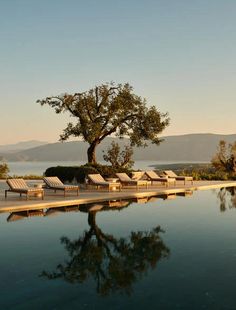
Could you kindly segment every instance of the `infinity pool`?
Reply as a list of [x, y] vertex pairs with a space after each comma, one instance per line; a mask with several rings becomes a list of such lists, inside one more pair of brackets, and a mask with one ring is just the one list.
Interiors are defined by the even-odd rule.
[[221, 190], [196, 192], [190, 197], [173, 196], [160, 198], [142, 199], [138, 201], [114, 201], [78, 207], [62, 208], [33, 212], [25, 212], [13, 214], [0, 214], [0, 243], [1, 247], [0, 264], [0, 309], [147, 309], [229, 309], [236, 309], [235, 285], [236, 281], [236, 189], [231, 188]]

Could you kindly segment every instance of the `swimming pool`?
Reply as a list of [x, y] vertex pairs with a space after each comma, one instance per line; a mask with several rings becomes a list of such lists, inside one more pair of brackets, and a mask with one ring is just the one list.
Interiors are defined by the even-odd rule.
[[191, 197], [181, 197], [173, 195], [169, 197], [142, 199], [135, 201], [117, 201], [65, 208], [51, 209], [42, 211], [11, 214], [0, 214], [0, 242], [1, 246], [0, 265], [0, 309], [144, 309], [148, 307], [152, 309], [236, 309], [236, 298], [234, 286], [236, 279], [236, 188], [223, 188], [220, 190], [195, 192]]

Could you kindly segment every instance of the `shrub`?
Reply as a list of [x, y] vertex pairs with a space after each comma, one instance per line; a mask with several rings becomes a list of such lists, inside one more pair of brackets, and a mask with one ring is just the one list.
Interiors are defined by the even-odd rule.
[[236, 178], [235, 174], [228, 173], [223, 171], [217, 170], [213, 168], [208, 168], [210, 169], [204, 169], [198, 170], [192, 169], [194, 170], [185, 170], [178, 172], [178, 173], [182, 175], [186, 175], [193, 176], [194, 180], [235, 180]]
[[97, 170], [92, 167], [78, 166], [73, 167], [67, 166], [69, 167], [63, 166], [59, 166], [55, 167], [51, 167], [46, 170], [44, 174], [46, 176], [56, 176], [63, 182], [72, 182], [75, 178], [77, 182], [82, 183], [83, 183], [87, 175], [88, 174], [93, 173], [97, 173]]
[[124, 148], [121, 152], [120, 145], [114, 141], [112, 141], [111, 145], [108, 149], [106, 154], [103, 155], [103, 159], [107, 162], [110, 162], [113, 168], [130, 168], [133, 166], [134, 162], [132, 159], [133, 154], [133, 150], [131, 146], [126, 144]]
[[2, 163], [1, 165], [0, 163], [0, 178], [6, 178], [10, 170], [9, 169], [8, 165], [6, 163]]
[[231, 143], [227, 144], [226, 141], [222, 140], [219, 143], [217, 152], [212, 159], [212, 165], [217, 169], [225, 172], [232, 173], [236, 174], [236, 140], [232, 145]]
[[46, 170], [44, 174], [46, 176], [56, 176], [63, 182], [71, 182], [75, 179], [78, 183], [84, 183], [86, 178], [88, 174], [96, 174], [98, 173], [105, 177], [115, 177], [115, 173], [119, 172], [123, 172], [130, 173], [130, 170], [129, 170], [125, 168], [120, 168], [118, 169], [111, 166], [102, 165], [96, 164], [94, 165], [88, 164], [81, 166], [63, 166], [51, 167]]
[[128, 174], [132, 173], [131, 172], [131, 170], [127, 168], [121, 167], [112, 167], [112, 166], [96, 164], [97, 165], [91, 165], [98, 171], [96, 172], [102, 175], [102, 176], [106, 178], [107, 177], [116, 177], [116, 173], [120, 172], [124, 172]]

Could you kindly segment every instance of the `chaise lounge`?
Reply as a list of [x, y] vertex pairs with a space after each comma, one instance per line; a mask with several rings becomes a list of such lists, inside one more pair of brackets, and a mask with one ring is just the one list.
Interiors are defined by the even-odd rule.
[[147, 189], [148, 187], [148, 181], [146, 180], [136, 180], [132, 179], [125, 173], [116, 173], [116, 175], [119, 179], [121, 183], [121, 184], [125, 186], [125, 185], [129, 186], [130, 185], [135, 185], [137, 190], [139, 189], [139, 186], [146, 186]]
[[88, 178], [89, 180], [91, 185], [95, 185], [97, 189], [101, 186], [103, 187], [107, 187], [110, 192], [111, 189], [118, 188], [120, 192], [121, 190], [121, 183], [117, 182], [111, 182], [105, 181], [105, 179], [99, 174], [88, 174]]
[[5, 191], [5, 198], [7, 198], [7, 193], [10, 192], [19, 193], [21, 197], [23, 193], [26, 196], [27, 201], [30, 195], [37, 197], [39, 195], [43, 200], [44, 198], [44, 190], [40, 188], [32, 188], [27, 185], [24, 179], [8, 179], [6, 182], [10, 188], [6, 190]]
[[135, 171], [133, 172], [132, 173], [132, 177], [131, 175], [132, 180], [142, 180], [145, 175], [145, 171]]
[[64, 191], [64, 197], [66, 196], [66, 192], [71, 191], [76, 191], [77, 193], [77, 197], [79, 194], [79, 186], [70, 185], [66, 185], [62, 183], [58, 177], [44, 177], [43, 180], [45, 182], [46, 186], [47, 189], [54, 190], [55, 194], [57, 190], [58, 190]]
[[184, 186], [188, 180], [189, 181], [193, 184], [193, 177], [189, 176], [179, 176], [175, 174], [172, 170], [166, 170], [165, 169], [164, 174], [168, 176], [168, 178], [175, 178], [177, 180], [181, 180], [179, 181], [183, 180], [184, 182]]
[[169, 186], [169, 184], [174, 185], [176, 184], [176, 180], [175, 178], [161, 177], [154, 171], [152, 170], [148, 170], [150, 171], [145, 171], [145, 174], [149, 180], [150, 180], [152, 185], [153, 185], [154, 182], [159, 182], [164, 185]]

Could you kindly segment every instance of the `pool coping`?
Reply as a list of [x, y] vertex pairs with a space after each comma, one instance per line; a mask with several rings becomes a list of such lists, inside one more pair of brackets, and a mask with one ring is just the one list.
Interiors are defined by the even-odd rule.
[[145, 198], [153, 196], [167, 196], [171, 194], [176, 194], [180, 193], [191, 192], [199, 190], [204, 190], [215, 189], [225, 187], [236, 187], [236, 181], [195, 181], [193, 185], [185, 185], [166, 188], [162, 188], [158, 187], [151, 189], [144, 189], [137, 191], [133, 189], [129, 189], [118, 192], [114, 191], [108, 192], [81, 190], [80, 193], [79, 198], [67, 197], [56, 195], [52, 196], [54, 200], [12, 200], [0, 200], [0, 213], [11, 212], [16, 212], [28, 210], [40, 210], [50, 208], [54, 208], [70, 206], [75, 205], [88, 204], [106, 201], [117, 200], [140, 198]]

